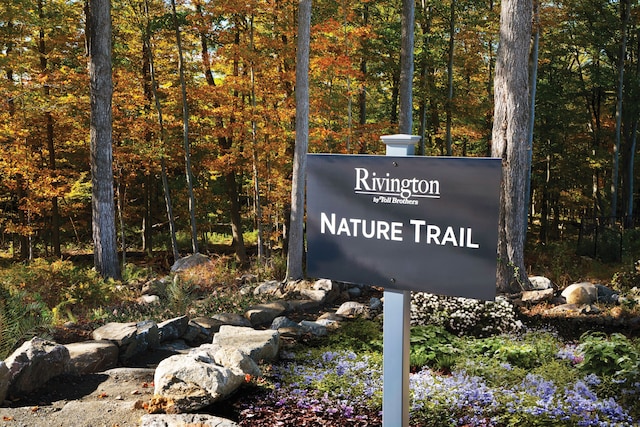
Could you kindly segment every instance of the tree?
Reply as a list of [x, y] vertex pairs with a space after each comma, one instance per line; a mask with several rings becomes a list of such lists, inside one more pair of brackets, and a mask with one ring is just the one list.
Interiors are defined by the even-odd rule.
[[90, 97], [91, 112], [90, 123], [90, 142], [92, 185], [92, 224], [94, 247], [94, 266], [103, 277], [119, 279], [121, 274], [117, 253], [113, 183], [112, 156], [112, 121], [111, 105], [113, 89], [112, 84], [111, 51], [111, 29], [110, 0], [89, 0], [87, 21], [88, 29], [87, 33], [89, 53]]
[[500, 197], [497, 286], [499, 292], [516, 292], [529, 286], [524, 263], [524, 225], [526, 162], [526, 150], [528, 137], [529, 101], [528, 61], [531, 30], [532, 5], [530, 0], [504, 0], [501, 5], [500, 24], [500, 38], [496, 60], [494, 87], [494, 97], [495, 107], [492, 137], [492, 155], [502, 159], [503, 174], [500, 192]]
[[306, 167], [306, 155], [308, 147], [309, 127], [309, 56], [311, 9], [311, 0], [300, 0], [298, 14], [298, 47], [296, 59], [296, 135], [291, 196], [290, 233], [287, 258], [287, 267], [286, 278], [295, 280], [303, 278], [304, 225], [304, 195]]

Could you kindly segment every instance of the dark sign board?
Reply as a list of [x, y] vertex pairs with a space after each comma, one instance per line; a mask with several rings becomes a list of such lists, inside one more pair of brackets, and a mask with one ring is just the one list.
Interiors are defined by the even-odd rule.
[[307, 156], [307, 275], [354, 283], [366, 284], [399, 290], [423, 291], [436, 294], [490, 300], [495, 298], [496, 283], [499, 193], [501, 174], [501, 160], [496, 158], [410, 157], [312, 154]]

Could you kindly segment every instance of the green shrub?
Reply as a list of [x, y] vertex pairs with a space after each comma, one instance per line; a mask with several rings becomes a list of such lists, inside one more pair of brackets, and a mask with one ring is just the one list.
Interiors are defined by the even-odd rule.
[[24, 290], [14, 294], [0, 285], [0, 360], [4, 360], [15, 348], [23, 342], [35, 336], [50, 324], [51, 317], [51, 313], [46, 306], [40, 301], [32, 299]]

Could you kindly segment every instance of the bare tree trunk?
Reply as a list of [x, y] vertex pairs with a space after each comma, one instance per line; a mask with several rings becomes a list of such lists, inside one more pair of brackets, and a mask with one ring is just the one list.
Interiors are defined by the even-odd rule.
[[90, 85], [90, 99], [91, 109], [90, 128], [91, 152], [93, 232], [95, 269], [104, 277], [120, 279], [121, 273], [117, 253], [112, 162], [112, 117], [111, 108], [113, 91], [111, 69], [111, 21], [109, 0], [89, 0], [89, 13], [87, 19], [89, 29]]
[[189, 138], [189, 116], [185, 77], [184, 74], [184, 65], [181, 38], [181, 33], [177, 16], [175, 0], [171, 1], [176, 37], [176, 42], [179, 58], [178, 64], [181, 87], [183, 118], [183, 135], [185, 162], [185, 169], [189, 206], [191, 233], [192, 250], [194, 254], [198, 252], [198, 240], [195, 212], [195, 201], [193, 189], [193, 181], [191, 163], [190, 145]]
[[[60, 233], [60, 219], [57, 196], [51, 197], [51, 223], [50, 227], [51, 237], [51, 243], [54, 255], [61, 258]], [[56, 175], [56, 163], [53, 116], [50, 111], [45, 111], [46, 138], [49, 157], [49, 168], [52, 174]], [[46, 47], [45, 32], [42, 26], [39, 31], [39, 49], [41, 73], [45, 76], [48, 72], [48, 64]], [[44, 18], [43, 0], [38, 0], [38, 15], [42, 22], [44, 22]], [[50, 94], [50, 88], [47, 82], [43, 86], [44, 97], [48, 98]]]
[[453, 74], [455, 31], [455, 10], [456, 2], [455, 0], [451, 0], [450, 11], [450, 29], [448, 60], [448, 91], [446, 107], [446, 152], [448, 156], [452, 156], [452, 137], [451, 133], [452, 119], [453, 95]]
[[303, 278], [304, 228], [304, 208], [305, 204], [304, 193], [306, 169], [306, 156], [308, 148], [309, 126], [309, 52], [310, 46], [311, 0], [299, 0], [298, 7], [298, 41], [296, 59], [296, 137], [294, 156], [291, 197], [290, 224], [286, 279], [297, 280]]
[[529, 117], [528, 101], [529, 97], [528, 60], [531, 35], [531, 22], [532, 6], [530, 0], [503, 0], [501, 4], [500, 32], [501, 36], [497, 53], [495, 73], [495, 107], [492, 140], [492, 152], [493, 156], [502, 158], [503, 172], [499, 218], [498, 265], [497, 280], [498, 292], [516, 292], [530, 287], [524, 264], [524, 201], [526, 162], [526, 148]]
[[399, 93], [399, 122], [398, 124], [399, 132], [405, 134], [412, 134], [412, 116], [413, 112], [412, 95], [412, 85], [414, 66], [413, 62], [414, 36], [414, 12], [415, 4], [414, 0], [402, 0], [401, 37], [400, 68]]
[[618, 63], [618, 88], [617, 95], [616, 118], [615, 143], [613, 148], [613, 157], [611, 189], [611, 207], [610, 218], [612, 225], [615, 223], [617, 215], [618, 191], [619, 159], [619, 154], [621, 142], [622, 124], [623, 91], [624, 87], [624, 68], [626, 52], [627, 34], [627, 28], [629, 17], [628, 4], [628, 0], [624, 0], [620, 2], [621, 26], [621, 42]]
[[146, 45], [148, 55], [151, 83], [151, 88], [156, 108], [158, 121], [160, 129], [159, 135], [161, 154], [160, 153], [161, 177], [165, 202], [165, 206], [169, 225], [171, 245], [174, 261], [180, 257], [176, 236], [175, 222], [173, 214], [172, 205], [166, 169], [165, 148], [165, 131], [162, 110], [159, 98], [157, 92], [157, 86], [155, 76], [155, 70], [149, 30], [149, 14], [147, 1], [145, 1], [145, 15], [146, 21], [143, 37], [143, 41]]

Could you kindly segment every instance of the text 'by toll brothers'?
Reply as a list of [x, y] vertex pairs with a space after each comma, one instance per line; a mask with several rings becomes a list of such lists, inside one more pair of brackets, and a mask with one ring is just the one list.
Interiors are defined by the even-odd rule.
[[[405, 241], [403, 233], [405, 224], [403, 222], [339, 217], [334, 213], [321, 212], [321, 225], [320, 230], [321, 234], [328, 234], [347, 237], [394, 241]], [[443, 227], [434, 224], [430, 224], [424, 219], [409, 219], [409, 229], [413, 230], [412, 237], [414, 242], [428, 244], [476, 249], [480, 247], [478, 243], [473, 242], [472, 227], [455, 227], [451, 226]]]

